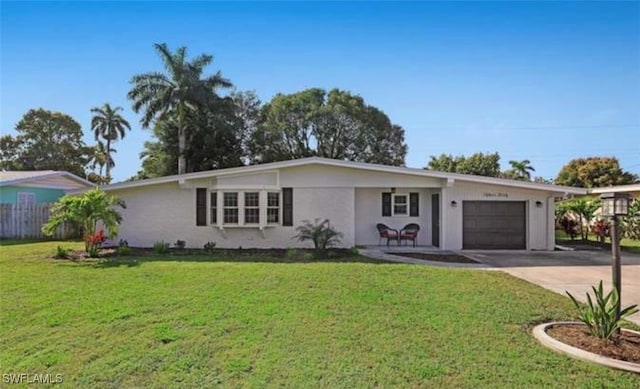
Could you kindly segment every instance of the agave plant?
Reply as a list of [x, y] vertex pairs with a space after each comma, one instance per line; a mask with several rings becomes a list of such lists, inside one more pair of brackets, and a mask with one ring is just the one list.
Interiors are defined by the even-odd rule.
[[566, 292], [573, 302], [579, 312], [579, 318], [588, 328], [590, 333], [595, 337], [606, 340], [610, 340], [621, 328], [620, 324], [623, 319], [639, 311], [636, 304], [629, 306], [621, 310], [619, 316], [616, 311], [619, 303], [619, 297], [617, 289], [613, 288], [608, 294], [604, 295], [603, 282], [600, 281], [598, 288], [591, 286], [594, 293], [595, 303], [589, 293], [587, 293], [587, 306], [583, 308], [581, 304], [568, 292]]

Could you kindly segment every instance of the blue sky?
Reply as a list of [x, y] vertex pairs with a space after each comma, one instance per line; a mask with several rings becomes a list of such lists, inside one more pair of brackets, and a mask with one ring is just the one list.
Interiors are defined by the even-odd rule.
[[90, 2], [0, 2], [1, 55], [0, 130], [9, 134], [26, 110], [39, 107], [68, 113], [82, 124], [88, 143], [95, 143], [89, 133], [90, 109], [106, 102], [122, 106], [134, 130], [117, 146], [115, 181], [126, 179], [140, 169], [138, 155], [150, 132], [142, 130], [126, 96], [133, 74], [162, 69], [151, 44], [166, 41], [172, 48], [185, 44], [192, 55], [208, 52], [216, 57], [210, 72], [220, 69], [241, 90], [255, 90], [264, 102], [278, 92], [289, 93], [312, 87], [348, 89], [387, 113], [394, 122], [404, 126], [409, 149], [406, 166], [425, 167], [431, 155], [499, 151], [504, 165], [511, 159], [530, 159], [539, 176], [553, 177], [570, 158], [595, 155], [618, 157], [624, 169], [640, 173], [640, 2], [410, 3], [344, 3]]

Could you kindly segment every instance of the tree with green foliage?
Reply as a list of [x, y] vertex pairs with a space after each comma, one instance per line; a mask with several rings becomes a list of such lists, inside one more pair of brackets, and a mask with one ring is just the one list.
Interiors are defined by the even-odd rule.
[[91, 127], [97, 142], [101, 139], [105, 141], [106, 146], [99, 142], [98, 147], [102, 146], [101, 149], [105, 156], [106, 176], [110, 177], [111, 168], [115, 167], [115, 162], [110, 153], [115, 150], [111, 148], [111, 143], [119, 140], [125, 137], [126, 130], [131, 130], [130, 124], [119, 112], [123, 110], [121, 106], [113, 108], [110, 104], [106, 103], [101, 107], [97, 107], [90, 110], [94, 115], [91, 121]]
[[443, 154], [437, 157], [432, 155], [428, 165], [425, 169], [446, 172], [484, 176], [491, 177], [498, 177], [501, 175], [499, 162], [500, 158], [499, 153], [483, 153], [479, 152], [467, 157], [461, 155], [455, 157], [451, 155]]
[[92, 151], [83, 141], [83, 135], [80, 124], [71, 117], [63, 113], [39, 109], [30, 109], [16, 125], [17, 136], [13, 137], [9, 135], [3, 136], [0, 140], [2, 148], [0, 168], [10, 170], [52, 170], [67, 171], [82, 177], [85, 176], [85, 167], [91, 157]]
[[204, 69], [213, 62], [213, 57], [205, 53], [187, 62], [187, 47], [180, 47], [172, 53], [166, 44], [154, 44], [154, 46], [163, 63], [166, 73], [153, 72], [136, 75], [130, 80], [133, 85], [127, 96], [132, 102], [132, 108], [136, 113], [143, 111], [141, 122], [142, 128], [149, 128], [154, 121], [171, 119], [177, 128], [178, 158], [178, 174], [183, 174], [187, 171], [185, 155], [187, 151], [187, 138], [189, 130], [193, 129], [189, 124], [189, 117], [203, 107], [211, 107], [213, 103], [219, 99], [216, 93], [218, 89], [232, 87], [231, 82], [222, 76], [220, 70], [212, 75], [203, 77]]
[[638, 176], [628, 172], [623, 171], [620, 167], [619, 162], [616, 157], [589, 157], [587, 158], [579, 158], [571, 160], [569, 163], [562, 167], [555, 180], [556, 184], [561, 185], [587, 188], [631, 184], [638, 181]]
[[66, 195], [59, 199], [52, 207], [50, 220], [42, 227], [42, 232], [49, 236], [53, 235], [58, 227], [64, 223], [73, 223], [82, 226], [85, 237], [85, 248], [86, 252], [91, 254], [97, 252], [97, 242], [93, 239], [98, 233], [97, 229], [99, 225], [106, 230], [109, 237], [113, 237], [117, 235], [119, 225], [122, 219], [121, 215], [115, 208], [117, 207], [126, 208], [126, 204], [120, 199], [115, 196], [110, 196], [97, 188], [88, 191], [80, 195]]
[[[238, 117], [233, 100], [229, 98], [218, 100], [212, 108], [205, 107], [191, 113], [185, 120], [190, 130], [187, 135], [187, 142], [189, 146], [184, 153], [186, 172], [192, 172], [223, 168], [243, 166], [243, 127], [242, 118]], [[177, 121], [170, 117], [156, 121], [153, 130], [155, 140], [144, 143], [144, 150], [141, 154], [142, 168], [137, 174], [136, 178], [148, 178], [169, 175], [178, 173], [176, 163], [179, 157], [177, 139], [179, 128]]]
[[392, 165], [403, 165], [407, 150], [404, 140], [404, 130], [399, 126], [392, 123], [385, 113], [374, 107], [366, 104], [362, 98], [349, 92], [335, 89], [328, 92], [318, 87], [291, 94], [278, 94], [268, 103], [263, 106], [258, 127], [253, 134], [250, 150], [250, 163], [261, 163], [315, 156], [336, 159]]

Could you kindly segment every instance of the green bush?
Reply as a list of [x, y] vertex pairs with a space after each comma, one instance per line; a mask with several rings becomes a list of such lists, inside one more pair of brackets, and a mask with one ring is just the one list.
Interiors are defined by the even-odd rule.
[[348, 254], [350, 256], [357, 256], [359, 255], [359, 251], [357, 247], [355, 246], [353, 246], [349, 249]]
[[183, 250], [186, 246], [186, 241], [182, 240], [177, 240], [174, 244], [174, 248], [181, 250]]
[[206, 252], [210, 253], [213, 252], [216, 246], [216, 242], [207, 242], [203, 247], [205, 251]]
[[128, 244], [127, 240], [120, 239], [118, 247], [116, 251], [119, 256], [126, 256], [130, 254], [131, 250]]
[[295, 248], [290, 247], [286, 249], [284, 254], [285, 258], [289, 260], [293, 260], [297, 258], [298, 256], [298, 250]]
[[58, 247], [57, 245], [56, 253], [54, 254], [54, 258], [57, 259], [68, 259], [69, 257], [69, 252], [70, 250], [59, 245]]
[[158, 241], [154, 243], [153, 248], [154, 253], [159, 254], [164, 254], [168, 253], [169, 249], [169, 243], [167, 243], [163, 241]]
[[632, 305], [621, 310], [618, 317], [616, 313], [616, 308], [619, 301], [618, 291], [614, 287], [605, 297], [603, 289], [603, 282], [600, 281], [598, 288], [591, 286], [594, 293], [595, 305], [589, 293], [587, 293], [588, 304], [584, 309], [577, 300], [568, 292], [566, 292], [571, 299], [578, 310], [580, 321], [586, 324], [591, 334], [596, 337], [601, 339], [610, 340], [614, 334], [616, 334], [620, 328], [621, 320], [639, 311], [636, 305]]
[[343, 235], [343, 234], [331, 227], [329, 219], [322, 221], [318, 217], [313, 223], [307, 220], [303, 220], [303, 225], [296, 227], [298, 234], [293, 237], [300, 241], [312, 241], [315, 249], [315, 254], [317, 258], [326, 258], [328, 248], [337, 245], [340, 241]]

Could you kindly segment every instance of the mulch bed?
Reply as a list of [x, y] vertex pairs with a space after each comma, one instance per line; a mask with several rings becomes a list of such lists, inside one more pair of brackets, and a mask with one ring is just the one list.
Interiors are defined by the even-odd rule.
[[555, 325], [547, 330], [547, 334], [556, 339], [571, 346], [603, 356], [619, 360], [636, 363], [640, 363], [640, 335], [622, 331], [618, 338], [612, 341], [602, 340], [592, 336], [588, 331], [585, 326], [579, 325]]
[[410, 258], [426, 260], [439, 262], [454, 263], [480, 263], [462, 255], [452, 254], [440, 254], [424, 253], [402, 252], [388, 252], [388, 254], [406, 257]]

